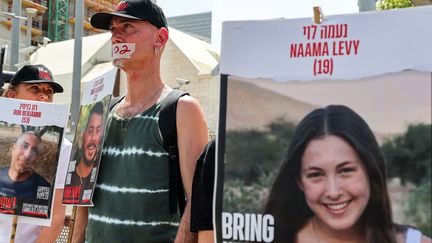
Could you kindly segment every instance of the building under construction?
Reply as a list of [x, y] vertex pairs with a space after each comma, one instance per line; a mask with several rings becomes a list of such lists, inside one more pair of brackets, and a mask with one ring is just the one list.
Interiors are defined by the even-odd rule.
[[[43, 37], [48, 37], [53, 42], [74, 38], [75, 10], [76, 0], [21, 0], [20, 23], [20, 36], [19, 34], [20, 49], [26, 47], [27, 31], [27, 27], [28, 15], [32, 16], [31, 42], [33, 46], [43, 42]], [[120, 0], [83, 0], [84, 9], [83, 34], [84, 36], [96, 34], [102, 31], [95, 29], [90, 25], [89, 20], [94, 13], [102, 11], [113, 11]], [[10, 45], [12, 33], [12, 21], [14, 10], [13, 8], [14, 2], [20, 0], [0, 0], [0, 46]], [[8, 65], [8, 58], [6, 58], [6, 68]]]

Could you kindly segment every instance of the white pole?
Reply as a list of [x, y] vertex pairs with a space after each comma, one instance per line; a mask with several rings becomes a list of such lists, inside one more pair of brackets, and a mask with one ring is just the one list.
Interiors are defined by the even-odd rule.
[[80, 104], [80, 93], [81, 75], [81, 71], [82, 47], [83, 22], [84, 9], [83, 4], [83, 0], [76, 0], [75, 13], [75, 26], [74, 30], [75, 34], [74, 39], [74, 55], [73, 70], [71, 106], [71, 131], [73, 132], [75, 131], [78, 120]]
[[27, 17], [27, 21], [26, 42], [26, 47], [31, 46], [31, 37], [32, 23], [32, 19], [35, 15], [36, 17], [37, 9], [31, 8], [26, 8]]
[[[16, 71], [17, 69], [14, 65], [18, 63], [19, 56], [18, 52], [19, 46], [20, 23], [20, 19], [13, 16], [12, 21], [12, 34], [11, 45], [10, 60], [9, 69], [12, 71]], [[21, 0], [14, 0], [13, 3], [13, 11], [15, 16], [21, 16]]]

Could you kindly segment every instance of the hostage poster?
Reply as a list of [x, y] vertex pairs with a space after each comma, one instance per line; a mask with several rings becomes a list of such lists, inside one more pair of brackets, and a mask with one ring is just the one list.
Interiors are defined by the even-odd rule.
[[365, 218], [373, 214], [377, 222], [385, 217], [369, 209], [388, 199], [391, 205], [386, 207], [396, 224], [416, 226], [425, 236], [431, 236], [431, 138], [432, 30], [428, 24], [432, 22], [431, 7], [419, 7], [409, 9], [339, 16], [326, 16], [321, 24], [316, 24], [310, 19], [282, 19], [259, 21], [240, 21], [224, 22], [221, 61], [221, 109], [218, 135], [216, 213], [216, 233], [218, 242], [292, 242], [296, 239], [302, 239], [306, 242], [318, 242], [316, 233], [325, 227], [336, 232], [358, 222], [354, 215]]
[[0, 160], [0, 220], [10, 220], [12, 215], [25, 216], [20, 218], [20, 222], [27, 222], [42, 225], [49, 225], [51, 217], [55, 177], [56, 173], [61, 144], [68, 115], [68, 107], [64, 105], [4, 98], [0, 97], [0, 147], [2, 156]]
[[105, 126], [109, 109], [109, 105], [114, 85], [116, 69], [112, 68], [111, 70], [104, 73], [88, 82], [84, 83], [79, 118], [72, 148], [71, 156], [67, 172], [62, 202], [63, 204], [85, 206], [92, 206], [92, 199], [97, 177], [102, 148]]

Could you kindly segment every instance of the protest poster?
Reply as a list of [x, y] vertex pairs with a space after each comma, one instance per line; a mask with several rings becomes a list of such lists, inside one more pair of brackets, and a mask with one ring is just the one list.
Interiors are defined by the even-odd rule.
[[0, 147], [2, 156], [0, 160], [0, 220], [10, 221], [13, 215], [18, 215], [21, 222], [43, 225], [49, 225], [51, 218], [54, 184], [61, 144], [68, 116], [68, 107], [65, 105], [6, 98], [0, 97]]
[[109, 105], [114, 86], [115, 77], [117, 69], [113, 68], [88, 82], [84, 83], [83, 88], [80, 111], [72, 148], [71, 156], [67, 172], [64, 189], [62, 203], [66, 205], [89, 206], [93, 205], [92, 200], [94, 189], [95, 189], [102, 149], [104, 133], [106, 123], [109, 110]]
[[[311, 18], [297, 19], [279, 19], [259, 21], [240, 21], [224, 22], [223, 27], [220, 69], [221, 75], [221, 108], [217, 141], [216, 196], [215, 208], [216, 222], [216, 234], [218, 242], [287, 242], [280, 236], [294, 226], [281, 219], [287, 209], [296, 210], [296, 206], [310, 209], [303, 194], [302, 205], [293, 203], [277, 210], [270, 210], [269, 196], [283, 202], [296, 198], [288, 184], [279, 191], [272, 190], [276, 179], [289, 176], [283, 174], [287, 150], [299, 121], [312, 111], [332, 104], [348, 106], [366, 121], [377, 139], [388, 165], [387, 185], [395, 222], [412, 225], [421, 229], [423, 233], [430, 236], [431, 232], [430, 172], [431, 168], [430, 160], [432, 53], [431, 7], [418, 7], [409, 9], [335, 16], [326, 16], [321, 24], [314, 24]], [[347, 211], [350, 203], [338, 205], [338, 214]], [[298, 178], [290, 178], [296, 185]]]

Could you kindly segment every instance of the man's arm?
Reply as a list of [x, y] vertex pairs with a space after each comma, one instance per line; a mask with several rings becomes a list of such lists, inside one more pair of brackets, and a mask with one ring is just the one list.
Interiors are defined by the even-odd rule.
[[86, 207], [77, 207], [76, 216], [74, 225], [74, 229], [72, 239], [72, 243], [83, 243], [85, 240], [85, 235], [88, 219], [88, 208]]
[[214, 230], [203, 230], [198, 232], [198, 243], [213, 243], [214, 241]]
[[65, 217], [65, 206], [62, 205], [62, 201], [63, 189], [56, 189], [53, 209], [51, 226], [49, 227], [42, 227], [41, 231], [38, 238], [36, 242], [40, 243], [55, 242], [55, 241], [60, 234], [62, 229], [64, 225]]
[[190, 233], [190, 212], [191, 206], [190, 202], [191, 196], [193, 178], [196, 162], [208, 141], [208, 129], [204, 114], [197, 100], [189, 96], [184, 96], [179, 99], [177, 110], [177, 127], [180, 171], [187, 198], [186, 205], [180, 224], [175, 241], [175, 243], [197, 242], [197, 233]]

